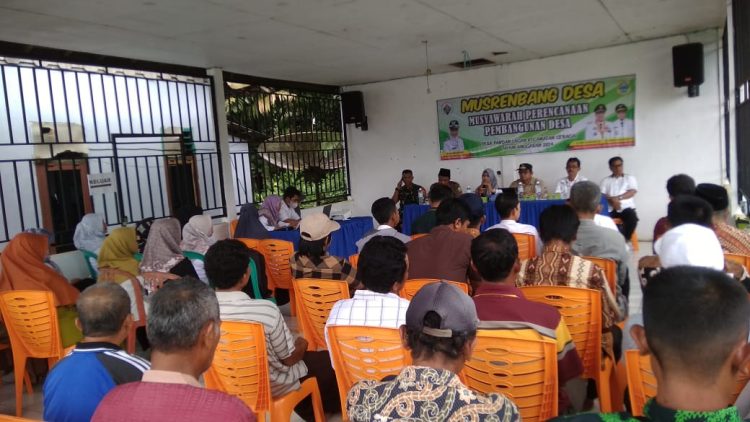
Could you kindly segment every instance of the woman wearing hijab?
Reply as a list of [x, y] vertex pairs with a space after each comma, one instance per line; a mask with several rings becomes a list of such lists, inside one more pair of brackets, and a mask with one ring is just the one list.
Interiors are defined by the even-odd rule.
[[280, 196], [274, 195], [270, 195], [262, 202], [259, 213], [259, 219], [263, 226], [269, 231], [271, 231], [280, 228], [280, 212], [283, 200]]
[[113, 230], [109, 236], [104, 241], [98, 255], [98, 267], [117, 269], [130, 275], [129, 277], [124, 274], [115, 276], [114, 281], [120, 283], [131, 278], [139, 275], [139, 268], [138, 261], [134, 258], [134, 254], [139, 251], [136, 239], [136, 230], [132, 227], [120, 227]]
[[185, 258], [180, 247], [181, 235], [180, 225], [178, 220], [174, 218], [163, 218], [165, 219], [156, 220], [151, 226], [144, 250], [143, 258], [140, 265], [141, 272], [154, 272], [171, 273], [181, 277], [188, 276], [199, 278], [190, 260]]
[[19, 233], [7, 245], [0, 256], [2, 264], [2, 272], [0, 276], [0, 291], [15, 290], [43, 290], [52, 292], [58, 309], [58, 317], [63, 346], [66, 347], [76, 342], [82, 338], [80, 331], [75, 328], [76, 313], [74, 308], [79, 292], [66, 278], [44, 263], [49, 254], [49, 239], [43, 235], [28, 233]]
[[496, 192], [497, 188], [497, 179], [494, 170], [490, 168], [485, 168], [482, 173], [482, 180], [480, 185], [475, 191], [476, 194], [482, 197], [490, 197]]
[[[210, 216], [204, 215], [195, 215], [188, 220], [187, 224], [183, 227], [182, 232], [183, 238], [180, 246], [183, 251], [194, 252], [204, 256], [209, 247], [216, 241], [212, 238], [213, 233], [213, 223]], [[204, 263], [202, 259], [191, 259], [194, 268], [200, 279], [206, 283], [208, 283], [204, 268]]]
[[76, 249], [92, 252], [98, 254], [106, 236], [106, 224], [102, 215], [91, 213], [85, 215], [76, 227], [74, 234], [73, 241]]
[[238, 223], [234, 234], [234, 238], [265, 239], [270, 237], [268, 230], [263, 222], [260, 220], [264, 217], [259, 216], [259, 212], [253, 204], [246, 204], [241, 207]]

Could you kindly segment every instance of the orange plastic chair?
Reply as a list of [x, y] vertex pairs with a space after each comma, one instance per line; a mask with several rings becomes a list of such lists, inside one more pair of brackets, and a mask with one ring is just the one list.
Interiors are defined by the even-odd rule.
[[744, 266], [746, 270], [750, 270], [750, 256], [742, 255], [741, 254], [723, 253], [726, 260], [739, 264]]
[[356, 269], [358, 264], [359, 254], [353, 254], [349, 256], [348, 260], [351, 266], [355, 268]]
[[234, 234], [239, 221], [240, 220], [236, 219], [229, 222], [229, 236], [230, 238], [234, 238]]
[[29, 419], [20, 417], [16, 417], [8, 415], [0, 415], [0, 422], [13, 422], [13, 421], [17, 422], [21, 422], [38, 421], [34, 419]]
[[317, 381], [313, 376], [302, 381], [300, 389], [275, 399], [271, 395], [265, 334], [262, 324], [250, 322], [232, 322], [226, 321], [221, 323], [221, 338], [215, 352], [211, 367], [204, 375], [206, 388], [221, 391], [239, 398], [255, 412], [259, 421], [266, 421], [265, 413], [270, 412], [272, 421], [289, 421], [295, 406], [307, 396], [312, 396], [315, 421], [325, 421], [325, 416]]
[[51, 291], [14, 290], [0, 293], [0, 310], [8, 332], [13, 353], [16, 400], [16, 416], [22, 417], [22, 390], [27, 358], [47, 358], [49, 369], [64, 356], [60, 335], [54, 296]]
[[325, 326], [332, 308], [337, 301], [349, 298], [349, 289], [347, 281], [322, 279], [302, 278], [293, 280], [293, 288], [297, 297], [297, 318], [304, 337], [308, 342], [308, 350], [313, 351], [321, 349], [327, 349], [325, 338]]
[[523, 261], [532, 258], [536, 256], [536, 238], [531, 234], [515, 233], [511, 233], [516, 240], [518, 246], [519, 260]]
[[261, 240], [257, 239], [241, 238], [237, 238], [235, 239], [241, 242], [250, 249], [252, 249], [262, 253], [260, 249]]
[[403, 346], [399, 330], [394, 328], [369, 327], [357, 326], [328, 326], [328, 336], [330, 343], [330, 353], [336, 375], [342, 410], [342, 419], [348, 420], [346, 409], [347, 394], [356, 383], [362, 380], [381, 380], [388, 375], [398, 375], [405, 366], [411, 365], [412, 361], [409, 351]]
[[484, 393], [501, 393], [507, 396], [516, 404], [524, 421], [545, 421], [558, 415], [558, 377], [556, 343], [552, 340], [544, 338], [532, 339], [518, 338], [516, 331], [502, 330], [478, 330], [475, 347], [470, 360], [466, 362], [461, 376], [472, 390]]
[[420, 234], [412, 234], [411, 236], [411, 240], [414, 240], [422, 237], [427, 236], [430, 234], [428, 233], [422, 233]]
[[617, 293], [616, 287], [617, 283], [617, 264], [613, 259], [590, 256], [584, 256], [581, 258], [592, 262], [598, 266], [603, 269], [609, 285], [611, 291], [615, 296]]
[[596, 380], [601, 412], [606, 413], [620, 410], [613, 408], [612, 392], [616, 383], [614, 371], [614, 362], [602, 353], [602, 335], [601, 292], [597, 290], [559, 286], [528, 286], [520, 288], [528, 300], [547, 304], [556, 307], [564, 318], [584, 367], [582, 378], [592, 379]]
[[264, 256], [269, 289], [274, 290], [277, 288], [288, 289], [290, 300], [290, 308], [293, 316], [296, 312], [295, 295], [292, 286], [292, 271], [290, 265], [290, 260], [294, 252], [294, 247], [292, 242], [275, 239], [265, 239], [260, 241], [258, 249], [260, 253]]
[[467, 294], [469, 291], [469, 285], [466, 283], [461, 283], [453, 281], [427, 278], [420, 279], [408, 279], [403, 285], [398, 295], [403, 298], [411, 301], [415, 294], [425, 285], [443, 281], [453, 285], [459, 288]]
[[[639, 251], [639, 243], [636, 231], [633, 231], [630, 240], [634, 251]], [[613, 218], [613, 222], [618, 226], [624, 224], [622, 220], [619, 218]]]

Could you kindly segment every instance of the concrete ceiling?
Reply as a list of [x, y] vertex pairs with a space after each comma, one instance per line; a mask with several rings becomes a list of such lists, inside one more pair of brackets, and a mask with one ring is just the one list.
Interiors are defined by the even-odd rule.
[[[200, 67], [220, 67], [229, 71], [263, 77], [337, 85], [371, 82], [425, 74], [425, 40], [428, 41], [429, 61], [433, 74], [456, 70], [447, 64], [463, 61], [465, 50], [470, 59], [486, 58], [501, 64], [724, 26], [726, 0], [272, 0], [0, 0], [0, 40], [70, 50]], [[493, 56], [498, 50], [507, 54]]]

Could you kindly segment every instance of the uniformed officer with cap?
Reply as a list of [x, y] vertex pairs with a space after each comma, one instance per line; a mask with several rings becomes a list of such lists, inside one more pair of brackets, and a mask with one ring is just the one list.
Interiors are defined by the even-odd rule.
[[612, 131], [605, 119], [607, 109], [604, 104], [598, 104], [594, 110], [594, 120], [588, 123], [586, 130], [586, 140], [600, 140], [612, 138]]
[[536, 195], [536, 186], [539, 185], [543, 194], [547, 191], [542, 180], [533, 176], [533, 166], [528, 163], [521, 163], [518, 168], [519, 178], [511, 183], [510, 188], [518, 189], [521, 184], [523, 187], [523, 196]]
[[634, 138], [634, 125], [632, 119], [627, 118], [627, 113], [628, 109], [626, 105], [622, 104], [618, 104], [615, 109], [617, 116], [617, 120], [609, 124], [612, 130], [612, 137], [617, 139], [626, 138]]
[[449, 123], [449, 138], [444, 142], [443, 149], [444, 152], [459, 152], [464, 150], [464, 144], [462, 139], [458, 136], [459, 122], [456, 120], [451, 120]]

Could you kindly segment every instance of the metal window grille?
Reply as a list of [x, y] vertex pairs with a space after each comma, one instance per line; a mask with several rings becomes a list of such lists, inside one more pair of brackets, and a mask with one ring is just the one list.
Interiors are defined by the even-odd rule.
[[292, 186], [298, 188], [304, 195], [303, 206], [315, 206], [345, 200], [350, 193], [346, 140], [341, 118], [341, 99], [337, 94], [292, 90], [284, 90], [229, 82], [225, 85], [225, 92], [231, 159], [236, 182], [237, 206], [250, 202], [260, 203], [268, 195], [281, 195], [286, 187]]
[[[226, 216], [215, 123], [211, 79], [92, 66], [76, 65], [0, 57], [0, 243], [9, 241], [15, 234], [30, 228], [44, 228], [53, 233], [57, 247], [69, 246], [78, 218], [86, 212], [101, 213], [109, 226], [150, 217], [158, 218], [172, 215], [175, 207], [186, 202], [185, 191], [195, 193], [190, 200], [213, 216]], [[117, 173], [119, 181], [116, 192], [90, 194], [86, 176], [111, 172]], [[186, 183], [191, 189], [182, 189]]]

